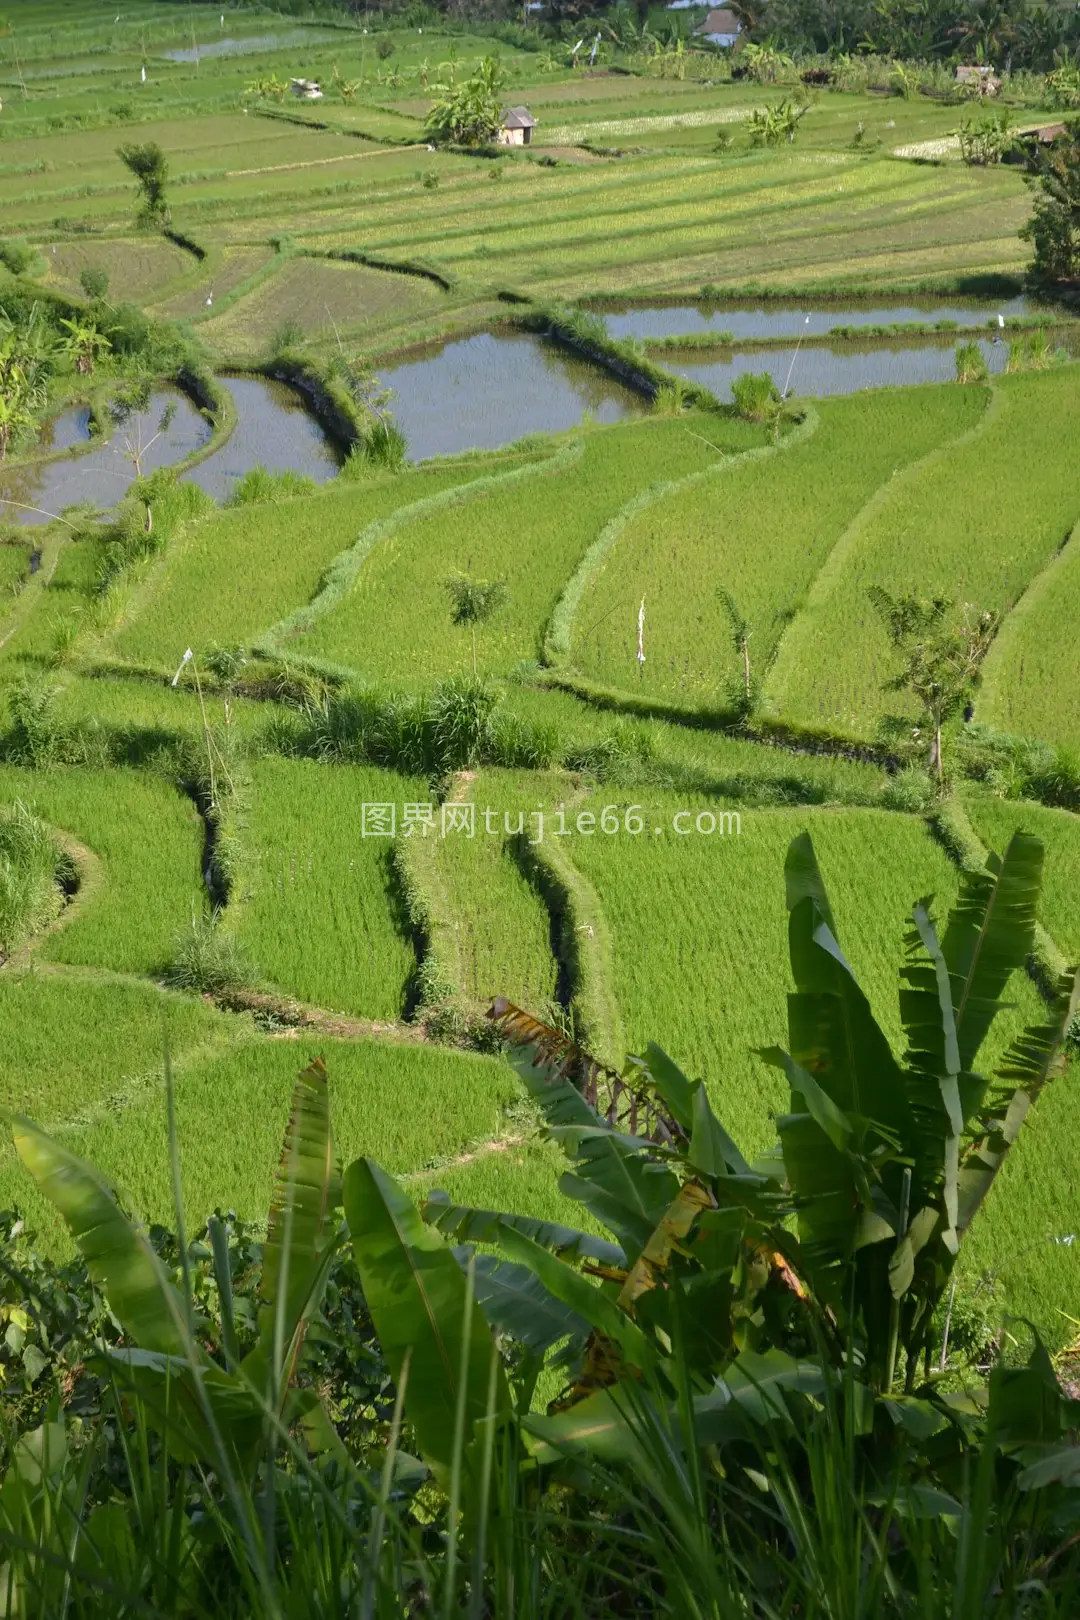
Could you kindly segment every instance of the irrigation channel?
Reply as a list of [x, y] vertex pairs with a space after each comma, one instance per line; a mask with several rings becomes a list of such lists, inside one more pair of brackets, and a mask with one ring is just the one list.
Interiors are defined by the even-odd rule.
[[219, 38], [203, 43], [195, 42], [191, 46], [162, 50], [155, 53], [160, 58], [178, 63], [197, 63], [201, 60], [251, 54], [292, 46], [307, 47], [335, 41], [335, 33], [304, 28], [299, 28], [282, 33], [247, 36], [239, 38]]

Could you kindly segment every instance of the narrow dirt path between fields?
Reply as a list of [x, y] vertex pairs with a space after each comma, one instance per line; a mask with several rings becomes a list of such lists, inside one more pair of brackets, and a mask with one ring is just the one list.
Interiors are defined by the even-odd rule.
[[356, 161], [389, 154], [414, 150], [426, 149], [427, 142], [416, 142], [405, 146], [381, 147], [373, 151], [358, 151], [325, 158], [232, 171], [226, 171], [223, 177], [227, 179], [298, 170], [304, 170], [349, 161]]
[[377, 1039], [413, 1044], [426, 1042], [428, 1037], [423, 1027], [400, 1022], [367, 1020], [341, 1014], [287, 997], [255, 990], [237, 989], [213, 995], [208, 992], [203, 999], [226, 1011], [247, 1012], [272, 1020], [284, 1026], [271, 1032], [271, 1039], [292, 1039], [308, 1033], [323, 1034], [332, 1039]]

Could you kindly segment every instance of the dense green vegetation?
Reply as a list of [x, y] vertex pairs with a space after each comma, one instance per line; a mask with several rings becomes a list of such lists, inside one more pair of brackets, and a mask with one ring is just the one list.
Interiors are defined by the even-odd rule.
[[[676, 1612], [688, 1601], [766, 1614], [775, 1596], [828, 1605], [845, 1588], [851, 1536], [873, 1506], [887, 1534], [866, 1539], [855, 1614], [904, 1614], [926, 1579], [970, 1593], [979, 1613], [1006, 1615], [1037, 1570], [1054, 1613], [1065, 1613], [1076, 1586], [1073, 1406], [1040, 1344], [978, 1383], [987, 1312], [954, 1315], [956, 1259], [1038, 1093], [1060, 1087], [1059, 1043], [1080, 995], [1080, 974], [1062, 980], [1050, 1014], [1010, 1049], [1007, 1085], [992, 1095], [974, 1068], [1008, 983], [1034, 942], [1044, 849], [1035, 837], [1015, 835], [995, 875], [968, 873], [942, 933], [917, 904], [902, 971], [903, 1057], [895, 1056], [843, 954], [813, 843], [800, 834], [785, 857], [790, 965], [789, 1046], [762, 1053], [787, 1078], [790, 1100], [772, 1153], [751, 1167], [710, 1106], [707, 1091], [653, 1043], [620, 1074], [504, 1000], [489, 1012], [551, 1142], [571, 1161], [563, 1183], [589, 1223], [585, 1229], [431, 1195], [419, 1211], [400, 1182], [369, 1154], [342, 1168], [321, 1055], [295, 1081], [262, 1245], [234, 1215], [215, 1214], [193, 1242], [131, 1224], [97, 1170], [21, 1114], [12, 1121], [18, 1158], [70, 1229], [80, 1263], [54, 1274], [8, 1229], [14, 1280], [30, 1284], [34, 1312], [11, 1301], [3, 1358], [20, 1430], [0, 1505], [11, 1549], [7, 1581], [44, 1613], [62, 1588], [79, 1611], [121, 1554], [126, 1595], [167, 1592], [174, 1612], [229, 1608], [234, 1590], [269, 1614], [301, 1585], [304, 1612], [333, 1613], [385, 1581], [390, 1602], [400, 1602], [402, 1556], [410, 1555], [409, 1593], [452, 1610], [471, 1595], [508, 1612], [547, 1613], [547, 1598], [616, 1613], [627, 1576], [656, 1597], [649, 1612]], [[97, 1444], [80, 1454], [55, 1416], [34, 1430], [46, 1391], [68, 1382]], [[160, 1482], [153, 1513], [137, 1488], [123, 1516], [98, 1498], [105, 1481], [133, 1486], [153, 1456]], [[167, 1529], [181, 1491], [199, 1504], [201, 1555], [179, 1548]], [[183, 1170], [175, 1088], [165, 1082], [177, 1221]], [[214, 1122], [254, 1067], [236, 1063], [214, 1089]], [[724, 1515], [722, 1550], [683, 1523]], [[542, 1381], [561, 1390], [545, 1417], [534, 1406]], [[125, 1172], [142, 1174], [146, 1153], [127, 1152]], [[955, 1534], [977, 1548], [956, 1568]], [[185, 1088], [184, 1110], [200, 1105], [199, 1084]], [[389, 1428], [382, 1397], [397, 1388]]]

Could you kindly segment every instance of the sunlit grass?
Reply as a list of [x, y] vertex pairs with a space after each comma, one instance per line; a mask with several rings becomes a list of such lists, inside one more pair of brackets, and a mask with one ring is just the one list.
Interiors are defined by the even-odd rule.
[[391, 839], [364, 836], [364, 803], [400, 805], [430, 800], [428, 783], [374, 768], [322, 765], [314, 761], [267, 758], [253, 763], [250, 793], [237, 835], [241, 853], [226, 925], [244, 945], [262, 977], [282, 992], [325, 1008], [370, 1019], [397, 1019], [403, 1015], [416, 962], [390, 860]]
[[871, 733], [881, 716], [904, 703], [881, 689], [895, 668], [881, 622], [870, 608], [866, 590], [873, 583], [893, 592], [948, 596], [984, 609], [1010, 610], [1039, 571], [1048, 565], [1080, 516], [1080, 487], [1072, 457], [1061, 455], [1060, 446], [1080, 433], [1080, 395], [1077, 368], [1068, 365], [1055, 372], [1007, 376], [996, 382], [994, 403], [976, 433], [915, 474], [899, 477], [853, 542], [844, 559], [782, 653], [773, 688], [778, 707], [798, 719]]
[[44, 942], [41, 953], [50, 960], [137, 973], [160, 973], [169, 961], [175, 934], [205, 899], [200, 867], [203, 827], [192, 803], [166, 780], [135, 771], [58, 768], [44, 772], [0, 766], [0, 801], [23, 800], [39, 817], [87, 846], [100, 865], [87, 873], [87, 890], [64, 925]]

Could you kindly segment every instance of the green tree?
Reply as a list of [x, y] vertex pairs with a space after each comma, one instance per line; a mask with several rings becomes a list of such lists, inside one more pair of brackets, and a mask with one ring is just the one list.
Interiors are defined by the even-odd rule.
[[502, 124], [502, 107], [500, 95], [503, 79], [502, 67], [494, 57], [486, 57], [480, 63], [475, 73], [461, 85], [442, 84], [437, 87], [436, 98], [424, 126], [424, 132], [430, 138], [441, 143], [472, 147], [490, 144], [495, 138]]
[[95, 361], [101, 353], [109, 351], [111, 345], [109, 340], [93, 322], [76, 317], [62, 318], [59, 323], [66, 333], [60, 344], [61, 350], [73, 359], [77, 373], [81, 375], [89, 375], [93, 373]]
[[734, 694], [737, 700], [737, 707], [744, 716], [749, 716], [754, 706], [755, 696], [749, 645], [753, 633], [751, 625], [741, 612], [731, 592], [721, 587], [720, 598], [728, 622], [732, 645], [743, 666], [741, 684]]
[[886, 629], [891, 646], [903, 659], [902, 669], [884, 685], [886, 691], [908, 691], [919, 701], [922, 719], [931, 729], [930, 765], [940, 780], [943, 776], [942, 731], [945, 722], [964, 708], [978, 684], [982, 665], [998, 627], [1000, 615], [991, 611], [979, 611], [966, 604], [958, 621], [948, 622], [954, 603], [947, 597], [924, 599], [913, 596], [893, 596], [875, 584], [868, 593]]
[[506, 604], [507, 588], [505, 580], [481, 581], [466, 575], [455, 575], [444, 581], [451, 603], [451, 619], [455, 625], [468, 626], [471, 632], [473, 676], [477, 674], [477, 626], [487, 622]]
[[117, 149], [118, 155], [137, 181], [141, 200], [138, 212], [139, 222], [152, 226], [167, 226], [171, 216], [165, 193], [168, 176], [168, 166], [165, 154], [157, 143], [150, 142], [143, 144], [124, 144]]
[[1029, 272], [1038, 283], [1061, 286], [1080, 282], [1080, 126], [1074, 125], [1047, 148], [1041, 149], [1034, 160], [1036, 168], [1029, 181], [1036, 191], [1033, 216], [1020, 232], [1021, 238], [1031, 244], [1035, 251]]
[[109, 273], [102, 267], [89, 265], [84, 267], [80, 273], [80, 284], [87, 297], [95, 301], [103, 300], [107, 297], [109, 286]]

